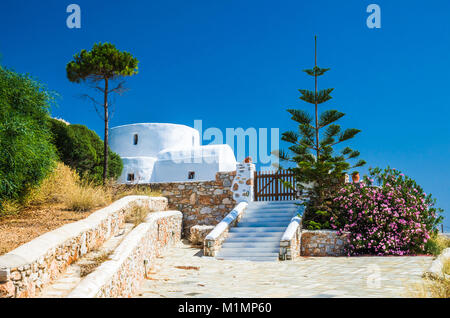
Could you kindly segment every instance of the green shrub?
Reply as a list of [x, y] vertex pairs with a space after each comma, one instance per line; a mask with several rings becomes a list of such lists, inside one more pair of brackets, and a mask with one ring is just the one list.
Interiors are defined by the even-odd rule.
[[433, 234], [430, 239], [426, 242], [425, 247], [425, 252], [432, 255], [437, 256], [446, 248], [450, 248], [450, 238], [446, 237], [447, 236], [437, 234]]
[[[53, 119], [49, 119], [54, 143], [57, 149], [58, 156], [63, 163], [74, 169], [83, 177], [96, 183], [102, 182], [103, 162], [103, 142], [97, 134], [83, 125], [73, 124], [75, 125], [68, 125], [61, 121]], [[121, 174], [123, 166], [121, 158], [109, 149], [109, 157], [108, 178], [113, 179], [117, 179]]]
[[[54, 167], [56, 156], [55, 148], [51, 142], [47, 122], [48, 110], [53, 98], [43, 85], [26, 75], [21, 75], [0, 66], [0, 205], [6, 200], [23, 200], [30, 189], [38, 185]], [[0, 214], [2, 209], [0, 206]]]

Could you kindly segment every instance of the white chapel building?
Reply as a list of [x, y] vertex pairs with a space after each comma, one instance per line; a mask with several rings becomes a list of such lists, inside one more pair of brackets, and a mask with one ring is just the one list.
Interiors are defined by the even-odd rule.
[[236, 158], [229, 144], [200, 146], [200, 135], [196, 129], [184, 125], [161, 123], [140, 123], [115, 127], [110, 130], [110, 148], [122, 158], [124, 168], [118, 182], [132, 184], [164, 182], [195, 181], [204, 181], [215, 180], [216, 172], [227, 172], [236, 170]]

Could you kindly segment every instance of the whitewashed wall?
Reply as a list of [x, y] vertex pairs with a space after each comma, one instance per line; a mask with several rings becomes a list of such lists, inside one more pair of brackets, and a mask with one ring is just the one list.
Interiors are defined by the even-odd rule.
[[[110, 145], [111, 149], [122, 157], [156, 157], [160, 151], [170, 148], [184, 148], [200, 145], [200, 140], [199, 133], [196, 129], [183, 125], [160, 123], [140, 123], [115, 127], [110, 130]], [[134, 135], [138, 134], [138, 144], [134, 146]]]
[[[115, 127], [111, 129], [110, 146], [112, 150], [120, 155], [124, 164], [123, 172], [119, 179], [121, 183], [179, 182], [180, 181], [206, 181], [215, 180], [216, 172], [223, 172], [236, 171], [236, 161], [232, 148], [227, 145], [213, 145], [201, 146], [199, 132], [193, 128], [184, 125], [151, 123], [135, 124]], [[188, 178], [190, 171], [195, 173], [193, 180]], [[131, 182], [128, 179], [129, 175], [133, 175], [135, 179]], [[137, 136], [137, 144], [135, 144], [135, 136]]]

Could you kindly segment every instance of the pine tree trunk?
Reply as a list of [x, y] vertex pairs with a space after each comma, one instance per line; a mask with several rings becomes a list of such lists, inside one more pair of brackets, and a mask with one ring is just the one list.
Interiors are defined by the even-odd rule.
[[[316, 162], [320, 161], [319, 160], [320, 153], [319, 144], [319, 134], [318, 115], [318, 106], [317, 95], [318, 87], [317, 76], [317, 72], [316, 70], [314, 71], [315, 75], [315, 122], [316, 142]], [[315, 36], [315, 69], [317, 66], [317, 36]]]
[[105, 82], [104, 101], [104, 121], [105, 125], [104, 138], [104, 152], [103, 173], [103, 185], [105, 185], [106, 184], [108, 168], [108, 132], [109, 128], [108, 107], [108, 78], [105, 78]]

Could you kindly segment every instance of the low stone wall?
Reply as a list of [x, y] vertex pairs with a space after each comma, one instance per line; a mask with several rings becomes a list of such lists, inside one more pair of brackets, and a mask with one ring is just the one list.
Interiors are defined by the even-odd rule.
[[292, 260], [300, 256], [301, 236], [301, 217], [295, 215], [292, 219], [280, 241], [280, 245], [279, 260]]
[[216, 174], [216, 180], [212, 181], [181, 182], [165, 183], [153, 183], [148, 185], [153, 190], [160, 191], [164, 197], [168, 199], [170, 209], [181, 211], [183, 214], [183, 222], [184, 236], [188, 237], [191, 227], [195, 225], [216, 225], [231, 211], [236, 204], [231, 187], [236, 171], [231, 172], [220, 172]]
[[65, 225], [53, 231], [44, 234], [35, 239], [0, 257], [0, 297], [34, 297], [45, 286], [54, 280], [72, 263], [85, 254], [100, 247], [103, 243], [111, 237], [118, 234], [123, 226], [126, 215], [132, 206], [136, 204], [146, 206], [153, 211], [167, 210], [167, 199], [163, 198], [143, 196], [128, 196], [117, 201], [105, 208], [95, 212], [85, 219]]
[[428, 270], [424, 272], [424, 276], [427, 277], [435, 279], [439, 279], [450, 278], [450, 275], [446, 274], [444, 271], [444, 263], [450, 259], [450, 248], [445, 248], [441, 253], [431, 264]]
[[182, 228], [182, 213], [178, 211], [167, 211], [151, 213], [144, 222], [139, 225], [131, 232], [127, 236], [117, 248], [108, 261], [104, 262], [93, 272], [84, 278], [76, 288], [69, 294], [68, 298], [103, 298], [130, 297], [134, 295], [147, 275], [151, 271], [156, 257], [160, 256], [162, 251], [168, 247], [173, 245], [180, 241]]
[[248, 202], [241, 202], [207, 235], [204, 242], [204, 256], [216, 256], [221, 247], [223, 242], [227, 238], [230, 227], [236, 226], [242, 217], [244, 212], [248, 205]]
[[200, 246], [203, 248], [204, 241], [206, 237], [214, 228], [214, 226], [210, 225], [196, 225], [190, 228], [190, 233], [189, 240], [191, 244]]
[[301, 256], [342, 256], [346, 255], [345, 247], [348, 243], [349, 234], [345, 233], [339, 236], [337, 235], [337, 231], [329, 230], [316, 230], [318, 231], [303, 230], [301, 234]]

